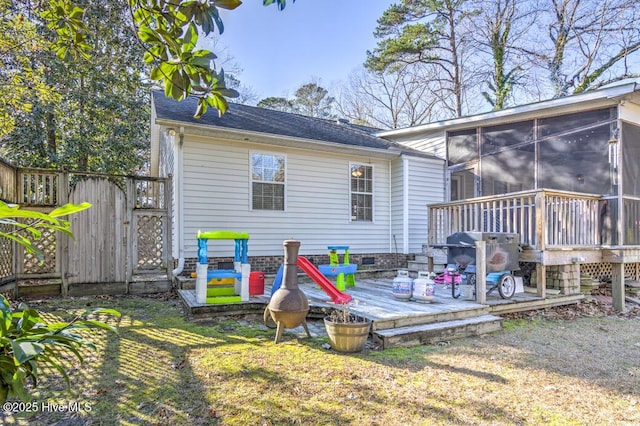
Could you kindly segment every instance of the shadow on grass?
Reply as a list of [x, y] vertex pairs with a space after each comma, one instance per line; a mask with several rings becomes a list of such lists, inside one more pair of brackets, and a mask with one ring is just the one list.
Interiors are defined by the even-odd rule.
[[[43, 370], [45, 377], [36, 395], [37, 402], [59, 405], [81, 402], [85, 408], [61, 413], [41, 410], [33, 413], [2, 413], [0, 419], [3, 424], [47, 425], [122, 424], [215, 424], [239, 417], [241, 423], [250, 424], [262, 418], [274, 422], [289, 422], [288, 412], [292, 408], [282, 402], [283, 389], [296, 387], [276, 363], [261, 365], [245, 365], [242, 354], [273, 348], [273, 330], [256, 330], [249, 326], [233, 321], [200, 325], [186, 322], [181, 311], [163, 308], [142, 299], [139, 308], [114, 298], [105, 303], [101, 300], [77, 304], [67, 301], [61, 305], [52, 306], [51, 318], [68, 316], [70, 311], [84, 310], [82, 304], [107, 306], [121, 311], [123, 317], [118, 321], [119, 335], [101, 332], [95, 339], [98, 353], [84, 349], [85, 363], [76, 370], [69, 356], [71, 388], [68, 392], [60, 376], [55, 371]], [[295, 416], [305, 423], [313, 423], [318, 416], [330, 418], [340, 423], [348, 423], [337, 411], [329, 410], [326, 414], [314, 407], [313, 411], [298, 410]], [[233, 393], [233, 384], [241, 381], [258, 396], [263, 395], [269, 398], [226, 398], [225, 393]], [[213, 352], [218, 361], [225, 361], [223, 366], [201, 361]], [[45, 304], [37, 308], [45, 311], [49, 309]]]
[[[89, 403], [92, 409], [71, 413], [38, 413], [28, 416], [5, 417], [5, 424], [68, 425], [101, 424], [326, 424], [427, 424], [434, 421], [452, 424], [478, 423], [527, 424], [526, 414], [512, 412], [505, 406], [488, 406], [481, 393], [484, 386], [498, 392], [514, 391], [505, 376], [474, 366], [455, 363], [463, 356], [481, 358], [486, 355], [480, 349], [505, 344], [505, 333], [497, 334], [504, 340], [473, 339], [443, 347], [428, 346], [355, 354], [341, 354], [322, 348], [327, 339], [322, 335], [300, 338], [300, 330], [285, 330], [281, 343], [273, 344], [275, 330], [267, 329], [257, 321], [231, 320], [199, 324], [187, 322], [177, 304], [131, 298], [122, 300], [90, 301], [92, 305], [106, 306], [122, 311], [119, 335], [105, 334], [97, 341], [100, 353], [87, 353], [85, 366], [71, 373], [72, 391], [67, 393], [59, 380], [48, 379], [38, 397], [40, 401], [77, 401]], [[505, 352], [505, 358], [519, 368], [530, 368], [530, 354]], [[556, 368], [550, 359], [536, 368]], [[451, 382], [434, 386], [437, 377], [444, 377]], [[68, 302], [63, 309], [79, 309]], [[560, 356], [569, 356], [570, 352], [560, 352]], [[532, 333], [522, 332], [522, 339]], [[512, 345], [523, 344], [520, 339]]]

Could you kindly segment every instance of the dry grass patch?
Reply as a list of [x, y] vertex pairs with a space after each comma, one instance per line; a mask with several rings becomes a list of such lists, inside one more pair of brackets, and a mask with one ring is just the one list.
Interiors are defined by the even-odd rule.
[[633, 318], [600, 317], [553, 321], [542, 317], [508, 320], [503, 331], [480, 338], [463, 339], [446, 344], [345, 355], [324, 349], [325, 337], [297, 338], [286, 330], [283, 343], [273, 344], [274, 330], [267, 329], [257, 320], [226, 320], [198, 326], [185, 320], [176, 299], [160, 300], [126, 297], [101, 299], [48, 300], [37, 307], [63, 317], [65, 310], [84, 308], [87, 303], [121, 310], [120, 336], [104, 335], [99, 343], [101, 351], [72, 374], [73, 389], [67, 392], [54, 374], [40, 390], [38, 401], [84, 401], [91, 404], [91, 410], [74, 413], [45, 412], [14, 414], [0, 418], [6, 424], [76, 425], [95, 424], [285, 425], [290, 424], [383, 425], [464, 424], [490, 425], [537, 424], [640, 424], [640, 320]]

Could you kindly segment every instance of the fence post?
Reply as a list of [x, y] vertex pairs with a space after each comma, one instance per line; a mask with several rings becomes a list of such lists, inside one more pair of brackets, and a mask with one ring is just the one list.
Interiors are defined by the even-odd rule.
[[[58, 262], [57, 266], [60, 272], [61, 282], [61, 293], [63, 297], [68, 297], [69, 289], [68, 275], [70, 259], [69, 258], [69, 251], [70, 237], [67, 235], [57, 231], [55, 239], [58, 243], [56, 247]], [[61, 206], [69, 202], [70, 184], [69, 174], [65, 172], [60, 172], [57, 177], [58, 181], [57, 184], [56, 205]], [[72, 232], [79, 230], [72, 229]]]
[[126, 263], [125, 280], [125, 291], [128, 295], [130, 291], [130, 283], [133, 277], [133, 271], [136, 260], [135, 258], [136, 254], [137, 234], [134, 214], [134, 210], [137, 201], [136, 184], [134, 177], [126, 177], [126, 193], [125, 222], [124, 220], [126, 241], [124, 246]]

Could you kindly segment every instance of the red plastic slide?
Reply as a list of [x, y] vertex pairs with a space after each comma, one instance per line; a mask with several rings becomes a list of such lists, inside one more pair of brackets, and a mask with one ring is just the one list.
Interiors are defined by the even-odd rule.
[[297, 261], [297, 267], [299, 268], [304, 272], [319, 286], [331, 297], [333, 303], [338, 304], [347, 304], [352, 300], [352, 296], [337, 289], [333, 283], [324, 275], [306, 258], [302, 256], [298, 256]]

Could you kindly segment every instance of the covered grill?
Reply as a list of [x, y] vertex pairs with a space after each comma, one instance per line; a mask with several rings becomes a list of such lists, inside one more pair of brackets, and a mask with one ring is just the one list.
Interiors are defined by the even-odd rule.
[[[476, 258], [475, 241], [486, 241], [486, 260], [487, 258], [486, 271], [489, 273], [494, 272], [519, 270], [519, 234], [511, 233], [493, 232], [489, 233], [485, 232], [458, 232], [447, 237], [447, 263], [450, 265], [456, 265], [463, 269], [470, 265], [475, 266]], [[470, 269], [476, 268], [470, 268], [466, 270], [471, 273]]]

